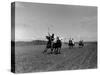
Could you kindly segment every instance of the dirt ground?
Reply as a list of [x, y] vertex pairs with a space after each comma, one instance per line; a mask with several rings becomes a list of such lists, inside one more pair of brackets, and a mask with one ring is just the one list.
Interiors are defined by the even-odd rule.
[[16, 46], [15, 49], [15, 61], [16, 73], [20, 73], [35, 72], [42, 72], [51, 71], [66, 70], [71, 70], [84, 69], [88, 69], [97, 68], [97, 44], [95, 43], [86, 43], [88, 44], [83, 47], [84, 48], [75, 47], [71, 49], [70, 50], [66, 44], [64, 45], [63, 46], [61, 50], [61, 54], [56, 55], [54, 54], [47, 54], [51, 51], [49, 50], [48, 49], [48, 53], [44, 54], [41, 52], [45, 49], [45, 45], [37, 45], [21, 46]]

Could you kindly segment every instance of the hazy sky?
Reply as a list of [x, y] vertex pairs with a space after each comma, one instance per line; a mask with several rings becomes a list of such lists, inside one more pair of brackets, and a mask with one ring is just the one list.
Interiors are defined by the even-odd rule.
[[48, 29], [49, 27], [49, 32], [61, 37], [66, 38], [67, 41], [70, 37], [73, 37], [75, 41], [82, 39], [86, 41], [96, 41], [97, 39], [97, 9], [96, 7], [82, 6], [63, 5], [46, 4], [32, 3], [28, 3], [18, 2], [16, 3], [15, 20], [15, 40], [18, 41], [29, 41], [39, 39], [45, 39], [46, 34], [47, 36]]

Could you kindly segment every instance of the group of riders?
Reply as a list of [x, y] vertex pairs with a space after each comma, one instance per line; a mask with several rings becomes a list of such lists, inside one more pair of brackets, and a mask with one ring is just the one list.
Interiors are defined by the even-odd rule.
[[[61, 42], [62, 38], [61, 40], [57, 35], [56, 39], [53, 33], [51, 36], [48, 32], [48, 36], [46, 36], [46, 38], [48, 41], [46, 47], [46, 49], [42, 52], [45, 53], [46, 53], [48, 49], [52, 49], [51, 50], [50, 54], [55, 53], [56, 54], [60, 54], [62, 52], [60, 52], [62, 44], [62, 40]], [[68, 44], [69, 48], [73, 48], [75, 46], [74, 39], [72, 38], [70, 38]], [[84, 46], [83, 40], [80, 40], [78, 44], [80, 49], [82, 47]]]

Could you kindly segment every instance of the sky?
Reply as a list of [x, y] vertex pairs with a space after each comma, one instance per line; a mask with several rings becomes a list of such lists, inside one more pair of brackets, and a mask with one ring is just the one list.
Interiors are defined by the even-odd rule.
[[[85, 41], [97, 41], [97, 7], [91, 6], [85, 6], [67, 5], [50, 4], [34, 3], [16, 2], [15, 7], [15, 41], [25, 41], [40, 40], [44, 40], [46, 39], [45, 36], [48, 35], [48, 31], [50, 33], [54, 33], [56, 37], [57, 36], [63, 38], [63, 40], [68, 41], [68, 40], [70, 37], [74, 38], [75, 41], [79, 41], [81, 39]], [[14, 29], [14, 26], [13, 27]]]

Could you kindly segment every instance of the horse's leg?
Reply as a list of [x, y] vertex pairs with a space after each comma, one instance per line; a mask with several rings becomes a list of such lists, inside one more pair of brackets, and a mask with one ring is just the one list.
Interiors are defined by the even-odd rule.
[[58, 54], [58, 48], [56, 48], [56, 54]]
[[60, 49], [56, 48], [56, 54], [59, 54], [59, 50]]
[[46, 49], [42, 52], [44, 53], [47, 52], [48, 48], [44, 48]]
[[58, 54], [62, 53], [60, 52], [61, 48], [57, 48], [57, 54]]
[[84, 44], [81, 46], [84, 47]]
[[53, 48], [51, 48], [51, 55], [53, 52]]
[[57, 48], [57, 53], [60, 54], [60, 50], [61, 49]]
[[54, 54], [56, 54], [56, 50], [58, 49], [54, 48]]
[[57, 52], [58, 52], [59, 55], [60, 53], [60, 49], [59, 47]]
[[72, 44], [72, 49], [74, 46], [74, 44]]
[[60, 52], [61, 48], [57, 49], [59, 50], [59, 54], [61, 54], [61, 50]]
[[71, 48], [69, 45], [69, 50]]
[[56, 54], [56, 47], [54, 50], [54, 54]]
[[73, 44], [72, 47], [73, 49]]
[[70, 50], [72, 47], [72, 45], [70, 45]]
[[68, 45], [69, 47], [70, 50], [70, 45]]

